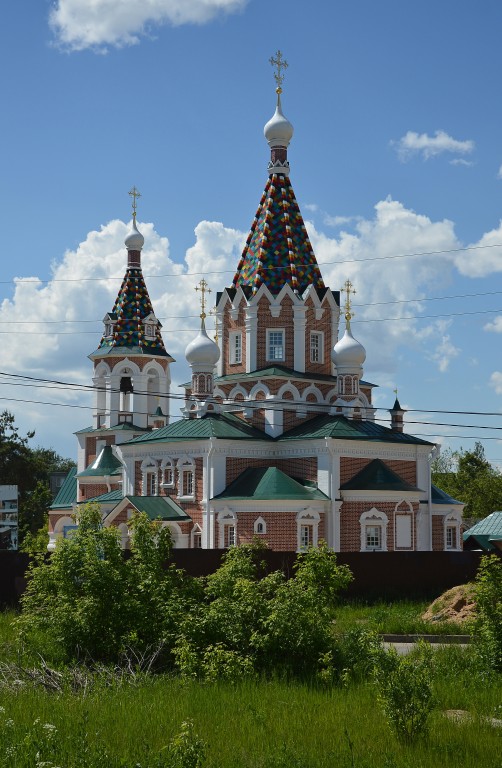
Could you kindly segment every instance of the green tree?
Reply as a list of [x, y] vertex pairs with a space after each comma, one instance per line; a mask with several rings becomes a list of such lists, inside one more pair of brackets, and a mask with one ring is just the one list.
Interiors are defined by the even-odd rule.
[[475, 594], [477, 613], [476, 624], [477, 634], [481, 655], [486, 664], [498, 671], [502, 671], [502, 562], [497, 555], [483, 556], [480, 565], [475, 582]]
[[473, 450], [469, 451], [461, 449], [457, 451], [446, 450], [444, 455], [435, 460], [432, 467], [432, 482], [440, 488], [455, 498], [465, 503], [464, 516], [468, 518], [482, 518], [494, 511], [502, 509], [502, 476], [490, 463], [486, 458], [482, 444], [477, 442]]
[[29, 442], [34, 436], [35, 432], [29, 432], [24, 436], [20, 435], [14, 416], [7, 411], [0, 413], [0, 484], [17, 485], [19, 492], [19, 540], [21, 544], [28, 533], [33, 534], [47, 526], [47, 512], [52, 499], [49, 489], [49, 474], [54, 471], [66, 471], [75, 464], [72, 460], [62, 458], [53, 449], [31, 448]]
[[184, 579], [177, 569], [162, 567], [171, 547], [169, 531], [158, 523], [152, 522], [143, 514], [138, 515], [133, 524], [131, 557], [126, 560], [121, 549], [117, 529], [102, 527], [100, 505], [90, 503], [82, 506], [78, 514], [78, 527], [71, 538], [59, 540], [49, 561], [42, 556], [35, 558], [28, 574], [28, 587], [22, 599], [22, 613], [19, 619], [21, 634], [38, 645], [45, 639], [46, 653], [57, 647], [66, 660], [86, 657], [96, 661], [117, 661], [121, 654], [129, 650], [136, 654], [145, 653], [155, 645], [165, 644], [170, 650], [177, 625], [184, 610]]

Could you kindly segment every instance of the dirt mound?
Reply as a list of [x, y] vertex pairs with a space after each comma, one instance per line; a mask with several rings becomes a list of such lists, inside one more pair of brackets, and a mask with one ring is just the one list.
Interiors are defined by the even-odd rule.
[[421, 617], [423, 621], [432, 622], [449, 622], [461, 624], [474, 618], [476, 608], [474, 598], [474, 588], [472, 584], [467, 584], [455, 587], [445, 592], [432, 603]]

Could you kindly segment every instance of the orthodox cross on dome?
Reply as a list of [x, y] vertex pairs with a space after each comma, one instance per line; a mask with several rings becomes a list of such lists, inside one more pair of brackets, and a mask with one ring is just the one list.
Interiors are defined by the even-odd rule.
[[212, 292], [204, 278], [200, 281], [198, 286], [195, 286], [195, 290], [201, 292], [201, 312], [200, 317], [203, 322], [207, 316], [205, 312], [206, 300], [205, 294]]
[[209, 314], [214, 317], [215, 323], [215, 331], [214, 340], [217, 344], [219, 339], [218, 328], [218, 320], [216, 307], [214, 307], [214, 308], [210, 310]]
[[141, 193], [139, 192], [135, 186], [133, 186], [133, 187], [129, 192], [128, 194], [132, 197], [133, 200], [132, 205], [132, 214], [134, 219], [136, 218], [137, 208], [137, 198], [141, 197]]
[[397, 400], [398, 394], [398, 389], [397, 386], [393, 391], [395, 394]]
[[345, 312], [346, 326], [349, 331], [350, 329], [350, 322], [354, 314], [351, 310], [351, 302], [350, 295], [356, 293], [356, 291], [353, 287], [353, 285], [350, 280], [347, 279], [344, 284], [344, 285], [340, 290], [346, 294], [345, 305]]
[[276, 82], [276, 93], [281, 95], [282, 91], [282, 83], [284, 79], [284, 73], [280, 70], [285, 70], [288, 66], [288, 62], [282, 57], [282, 53], [279, 49], [274, 56], [270, 57], [269, 61], [272, 66], [276, 68], [276, 72], [274, 72], [274, 78]]

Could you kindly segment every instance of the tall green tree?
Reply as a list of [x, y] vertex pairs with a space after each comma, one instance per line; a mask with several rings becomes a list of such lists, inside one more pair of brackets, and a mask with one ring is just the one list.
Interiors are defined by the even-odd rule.
[[47, 526], [47, 512], [52, 499], [49, 489], [50, 474], [54, 471], [68, 471], [74, 464], [73, 460], [61, 458], [52, 448], [32, 448], [29, 443], [34, 437], [35, 432], [28, 432], [25, 436], [21, 435], [15, 421], [15, 417], [9, 411], [3, 411], [0, 415], [0, 485], [17, 485], [19, 493], [19, 540], [21, 544], [28, 533], [33, 534]]
[[432, 466], [432, 482], [453, 497], [465, 503], [464, 516], [468, 518], [482, 518], [497, 510], [502, 510], [502, 475], [490, 463], [486, 458], [482, 444], [478, 441], [471, 451], [461, 449], [457, 451], [447, 450], [436, 459]]

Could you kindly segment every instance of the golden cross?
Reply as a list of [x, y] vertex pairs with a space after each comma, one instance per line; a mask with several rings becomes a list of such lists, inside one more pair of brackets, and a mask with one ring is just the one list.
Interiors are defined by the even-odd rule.
[[136, 216], [137, 208], [137, 198], [141, 197], [141, 193], [139, 192], [135, 186], [133, 186], [133, 187], [129, 192], [128, 194], [133, 198], [132, 209], [133, 218], [137, 217]]
[[269, 61], [272, 66], [277, 68], [277, 71], [273, 74], [277, 85], [276, 90], [278, 94], [282, 93], [282, 83], [284, 79], [284, 73], [280, 71], [287, 69], [288, 65], [287, 61], [282, 58], [282, 53], [279, 49], [275, 55], [275, 59], [273, 55], [269, 60]]
[[218, 323], [217, 310], [215, 306], [212, 310], [211, 308], [209, 315], [214, 316], [215, 322], [215, 331], [214, 340], [217, 344], [218, 342], [219, 337], [218, 330]]
[[199, 285], [195, 287], [195, 291], [201, 291], [201, 310], [200, 318], [204, 321], [206, 317], [205, 308], [206, 301], [205, 296], [206, 293], [210, 293], [212, 292], [204, 278], [200, 281]]
[[346, 293], [345, 308], [345, 317], [347, 325], [347, 329], [350, 329], [350, 321], [355, 314], [351, 311], [350, 294], [355, 294], [356, 292], [350, 280], [347, 279], [344, 285], [341, 289], [341, 291]]

